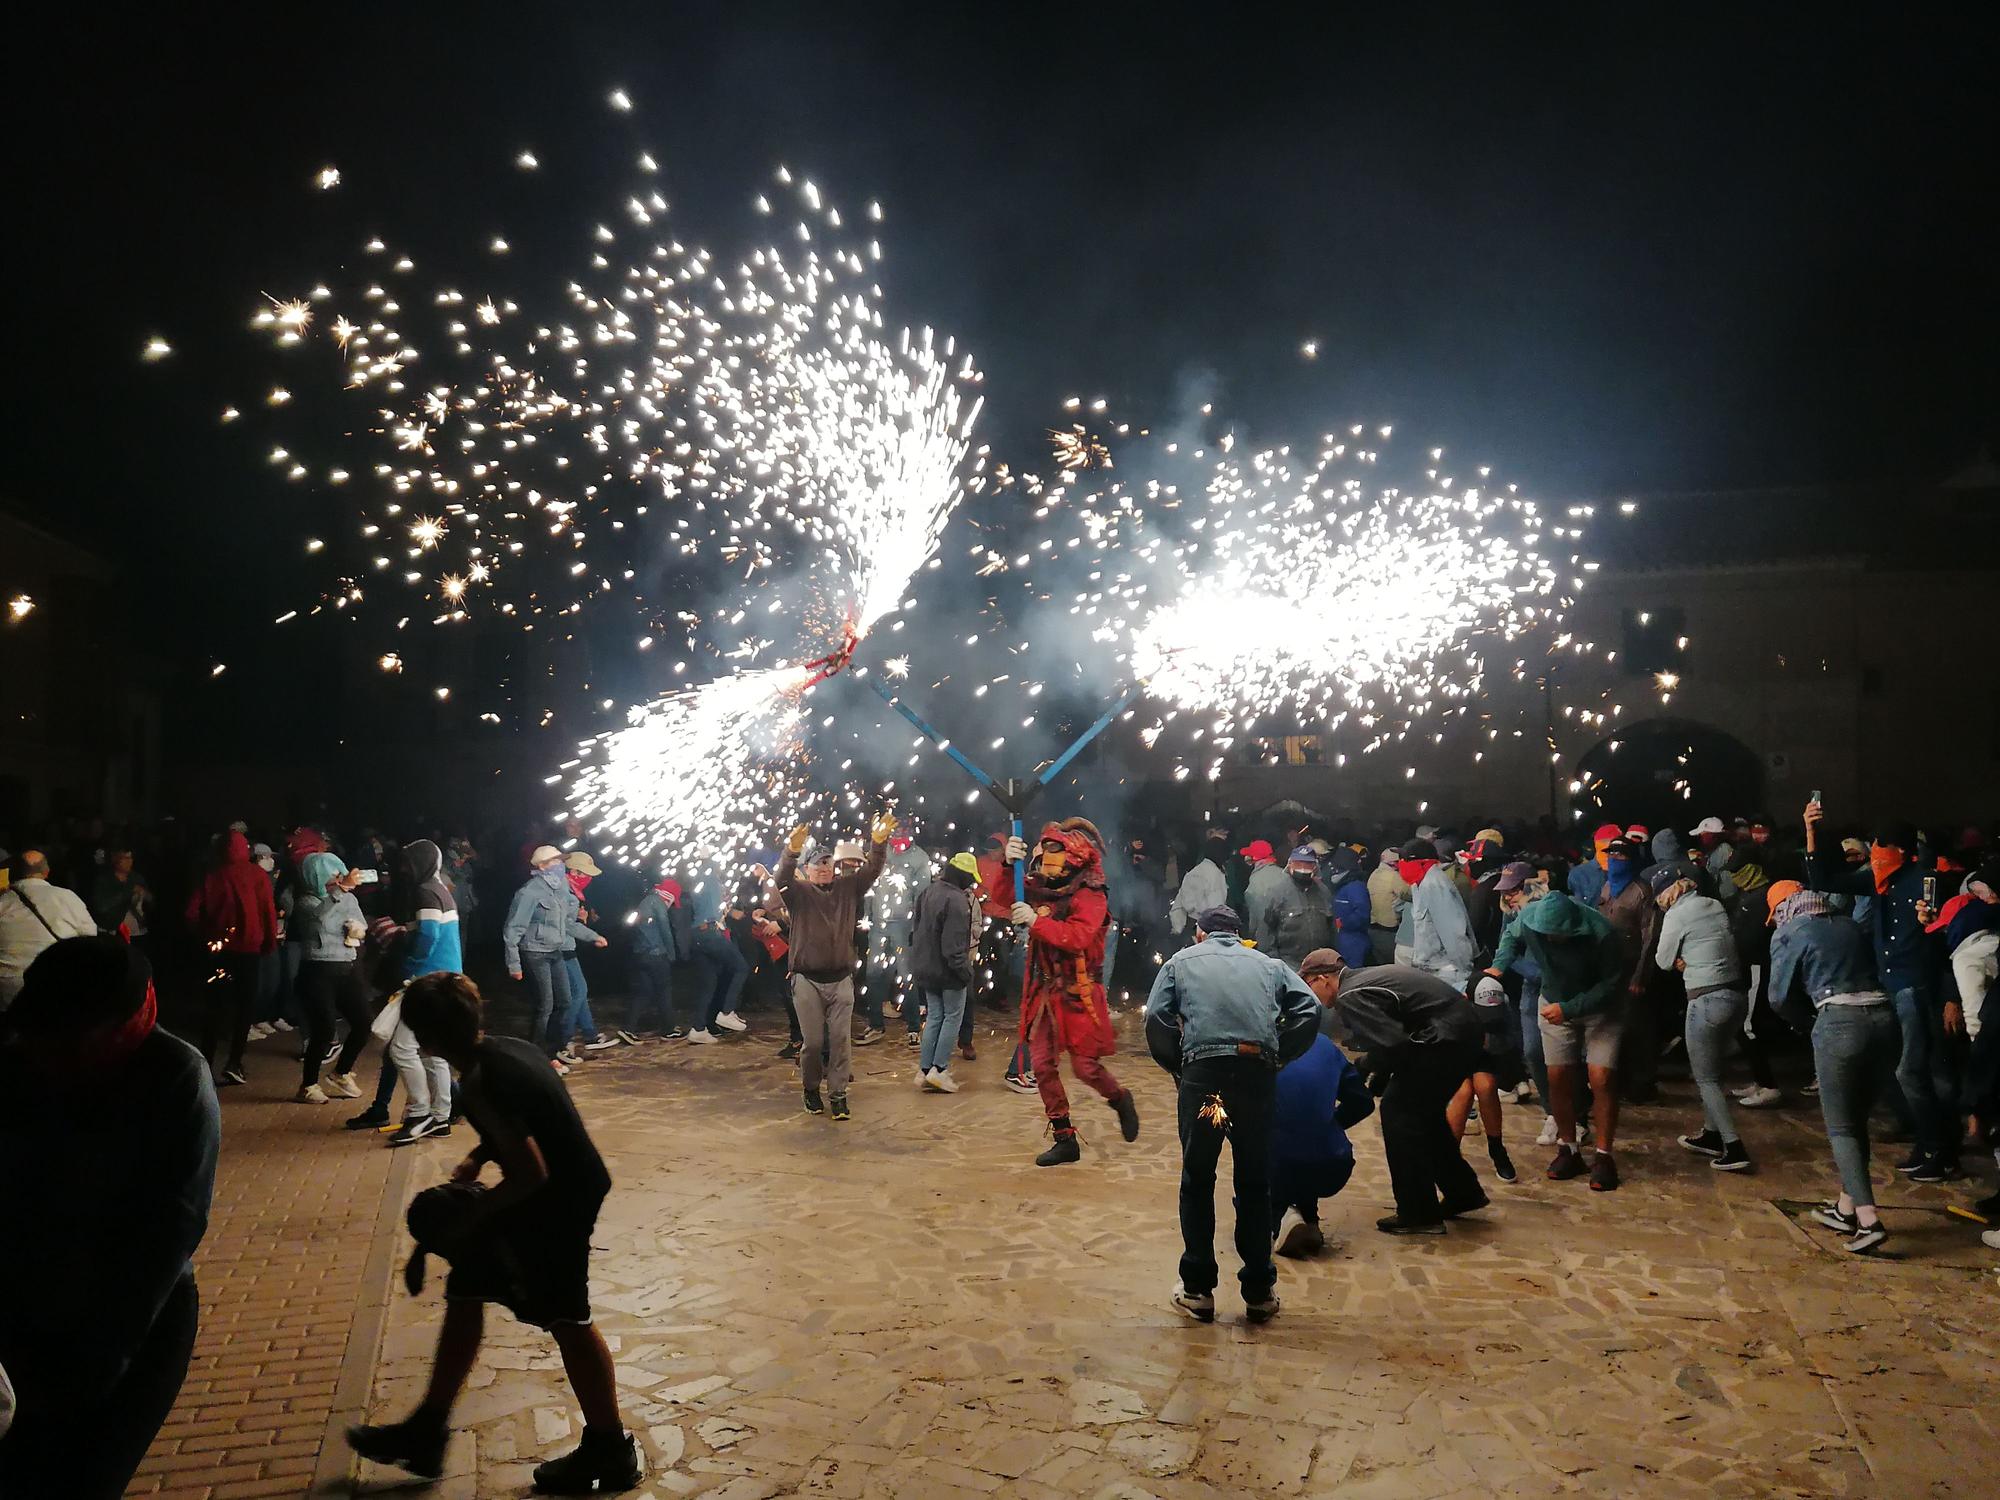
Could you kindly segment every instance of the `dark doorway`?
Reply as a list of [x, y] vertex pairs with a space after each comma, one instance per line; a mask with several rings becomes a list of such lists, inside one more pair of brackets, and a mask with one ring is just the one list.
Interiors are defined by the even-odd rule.
[[1573, 807], [1583, 815], [1574, 822], [1593, 827], [1606, 820], [1687, 831], [1703, 816], [1755, 815], [1762, 795], [1762, 767], [1758, 756], [1730, 735], [1694, 721], [1664, 718], [1638, 722], [1606, 739], [1583, 756], [1574, 777]]

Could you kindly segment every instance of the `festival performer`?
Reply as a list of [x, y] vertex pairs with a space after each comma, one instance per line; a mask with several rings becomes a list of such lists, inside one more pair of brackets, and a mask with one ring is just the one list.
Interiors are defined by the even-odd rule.
[[[1099, 1093], [1117, 1115], [1125, 1141], [1136, 1140], [1140, 1122], [1131, 1092], [1121, 1086], [1101, 1061], [1115, 1051], [1115, 1039], [1101, 977], [1108, 919], [1101, 836], [1091, 822], [1077, 817], [1044, 827], [1026, 877], [1026, 899], [1012, 905], [1011, 920], [1027, 935], [1028, 949], [1020, 1031], [1055, 1140], [1035, 1160], [1039, 1167], [1079, 1161], [1080, 1150], [1060, 1074], [1058, 1056], [1067, 1052], [1076, 1079]], [[1006, 844], [1007, 863], [1027, 861], [1026, 843], [1015, 837]]]

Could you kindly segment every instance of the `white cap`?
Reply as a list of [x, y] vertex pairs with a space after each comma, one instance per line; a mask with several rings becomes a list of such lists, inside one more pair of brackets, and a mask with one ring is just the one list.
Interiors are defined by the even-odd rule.
[[1697, 836], [1708, 834], [1721, 834], [1725, 832], [1725, 826], [1720, 818], [1715, 816], [1709, 816], [1702, 819], [1694, 829], [1690, 830], [1692, 835]]
[[560, 860], [564, 857], [560, 850], [550, 845], [544, 844], [536, 847], [530, 855], [529, 862], [530, 866], [537, 868], [551, 861]]
[[851, 840], [842, 840], [837, 843], [834, 850], [833, 857], [836, 862], [851, 860], [860, 861], [864, 859], [864, 853], [859, 842]]
[[1472, 997], [1475, 1004], [1482, 1007], [1493, 1007], [1507, 1004], [1507, 997], [1502, 981], [1490, 975], [1482, 975], [1475, 989]]
[[1438, 832], [1437, 826], [1432, 825], [1423, 825], [1416, 828], [1415, 837], [1421, 839], [1434, 840]]

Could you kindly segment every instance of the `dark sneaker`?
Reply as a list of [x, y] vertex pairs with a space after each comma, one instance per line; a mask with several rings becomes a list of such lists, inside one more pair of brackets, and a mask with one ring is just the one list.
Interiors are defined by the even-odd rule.
[[1920, 1148], [1915, 1148], [1906, 1159], [1897, 1164], [1896, 1171], [1906, 1174], [1911, 1174], [1923, 1167], [1928, 1159], [1926, 1153]]
[[1594, 1191], [1613, 1191], [1619, 1188], [1619, 1176], [1613, 1155], [1600, 1150], [1596, 1155], [1590, 1171], [1589, 1188]]
[[371, 1107], [359, 1114], [350, 1118], [344, 1122], [344, 1128], [354, 1131], [367, 1130], [380, 1130], [391, 1126], [392, 1122], [386, 1109]]
[[1809, 1218], [1814, 1222], [1844, 1235], [1853, 1235], [1860, 1227], [1856, 1214], [1840, 1212], [1836, 1202], [1828, 1202], [1820, 1205], [1810, 1212]]
[[421, 1477], [435, 1479], [442, 1475], [450, 1430], [443, 1424], [415, 1417], [397, 1424], [349, 1426], [346, 1431], [347, 1443], [357, 1454], [374, 1462], [398, 1467]]
[[905, 1046], [915, 1048], [919, 1046], [921, 1041], [921, 1034], [919, 1030], [913, 1028], [905, 1031]]
[[1012, 1091], [1024, 1094], [1034, 1094], [1038, 1092], [1033, 1074], [1009, 1074], [1005, 1076], [1005, 1084]]
[[1443, 1236], [1447, 1231], [1443, 1221], [1409, 1221], [1398, 1215], [1391, 1215], [1376, 1221], [1376, 1228], [1382, 1233], [1399, 1236]]
[[688, 1035], [688, 1029], [684, 1026], [673, 1026], [664, 1035], [666, 1041], [685, 1041]]
[[1718, 1131], [1711, 1128], [1705, 1128], [1696, 1134], [1679, 1136], [1677, 1141], [1686, 1149], [1696, 1154], [1711, 1158], [1718, 1158], [1723, 1155], [1725, 1145]]
[[1050, 1146], [1037, 1156], [1034, 1163], [1038, 1166], [1045, 1167], [1076, 1162], [1080, 1160], [1080, 1147], [1074, 1132], [1057, 1136]]
[[1584, 1175], [1589, 1170], [1580, 1153], [1574, 1146], [1559, 1146], [1557, 1154], [1548, 1167], [1546, 1175], [1549, 1180], [1570, 1180]]
[[390, 1138], [389, 1144], [393, 1147], [407, 1146], [449, 1127], [427, 1115], [408, 1120]]
[[795, 1060], [800, 1056], [802, 1049], [802, 1042], [790, 1042], [780, 1049], [776, 1055], [782, 1060]]
[[639, 1036], [623, 1028], [615, 1030], [613, 1034], [622, 1044], [629, 1046], [636, 1046], [639, 1042]]
[[883, 1028], [866, 1028], [859, 1037], [854, 1039], [853, 1046], [860, 1047], [873, 1045], [881, 1041], [885, 1034]]
[[1751, 1170], [1753, 1166], [1741, 1139], [1727, 1142], [1720, 1153], [1710, 1163], [1710, 1167], [1715, 1170], [1729, 1172], [1742, 1172]]
[[976, 1061], [977, 1057], [975, 1045], [969, 1041], [961, 1045], [959, 1050], [963, 1059], [967, 1061]]
[[1197, 1322], [1212, 1323], [1214, 1315], [1214, 1301], [1212, 1293], [1192, 1293], [1187, 1291], [1182, 1284], [1177, 1283], [1170, 1301], [1172, 1306]]
[[599, 1441], [587, 1428], [578, 1447], [568, 1454], [535, 1467], [533, 1490], [546, 1494], [568, 1495], [620, 1493], [637, 1487], [644, 1475], [636, 1440], [626, 1431]]
[[1246, 1300], [1245, 1309], [1247, 1319], [1252, 1323], [1261, 1324], [1270, 1322], [1280, 1312], [1281, 1302], [1273, 1290], [1260, 1300], [1252, 1301]]
[[1914, 1170], [1906, 1173], [1912, 1183], [1926, 1184], [1937, 1184], [1959, 1180], [1964, 1174], [1957, 1161], [1940, 1158], [1930, 1158]]
[[1490, 1198], [1481, 1190], [1475, 1199], [1468, 1199], [1461, 1203], [1447, 1203], [1442, 1206], [1441, 1212], [1445, 1218], [1455, 1218], [1482, 1210], [1490, 1206]]
[[804, 1108], [805, 1112], [811, 1115], [819, 1115], [824, 1113], [824, 1106], [820, 1092], [815, 1089], [805, 1089], [803, 1093]]
[[1843, 1248], [1850, 1253], [1863, 1253], [1871, 1251], [1882, 1244], [1889, 1236], [1886, 1228], [1879, 1220], [1874, 1224], [1865, 1226], [1857, 1224], [1853, 1232], [1844, 1239]]
[[831, 1095], [830, 1102], [831, 1107], [830, 1111], [832, 1120], [837, 1121], [848, 1121], [851, 1117], [847, 1099], [844, 1094], [838, 1093]]
[[241, 1086], [247, 1084], [247, 1078], [239, 1067], [231, 1067], [226, 1069], [214, 1080], [217, 1087]]
[[1111, 1106], [1118, 1118], [1122, 1137], [1128, 1143], [1137, 1139], [1140, 1128], [1139, 1117], [1132, 1094], [1128, 1089], [1116, 1100], [1111, 1102]]
[[1490, 1137], [1488, 1141], [1489, 1159], [1497, 1177], [1501, 1182], [1511, 1184], [1516, 1182], [1518, 1175], [1509, 1153], [1500, 1139]]

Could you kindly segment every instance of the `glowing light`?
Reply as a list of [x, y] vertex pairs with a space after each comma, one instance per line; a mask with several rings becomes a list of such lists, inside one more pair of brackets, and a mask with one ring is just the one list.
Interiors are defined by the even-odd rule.
[[8, 610], [10, 622], [17, 622], [24, 619], [36, 609], [36, 601], [30, 596], [24, 593], [12, 597], [8, 602]]
[[147, 341], [141, 351], [142, 358], [148, 362], [156, 362], [169, 356], [173, 351], [169, 343], [162, 337], [154, 336]]
[[336, 166], [329, 165], [322, 168], [316, 175], [314, 180], [321, 191], [330, 190], [339, 185], [341, 178], [340, 170]]

